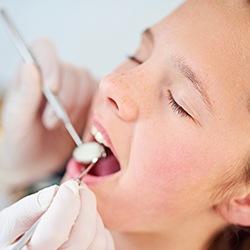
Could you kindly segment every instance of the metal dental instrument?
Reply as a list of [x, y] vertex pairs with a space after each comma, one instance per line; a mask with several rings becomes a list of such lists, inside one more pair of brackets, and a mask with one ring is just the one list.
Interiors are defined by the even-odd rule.
[[[35, 65], [39, 68], [39, 67], [34, 57], [30, 51], [29, 50], [21, 36], [17, 30], [12, 20], [11, 19], [3, 9], [1, 9], [0, 12], [0, 20], [1, 18], [3, 24], [11, 39], [15, 45], [22, 57], [25, 63]], [[55, 94], [44, 84], [43, 83], [42, 90], [44, 95], [58, 117], [60, 119], [61, 119], [70, 135], [76, 144], [78, 146], [82, 144], [82, 142], [71, 123], [67, 113], [63, 106]]]

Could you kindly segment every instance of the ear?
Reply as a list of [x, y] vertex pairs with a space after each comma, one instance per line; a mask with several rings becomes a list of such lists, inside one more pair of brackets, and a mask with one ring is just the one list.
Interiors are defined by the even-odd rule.
[[243, 226], [250, 226], [250, 196], [249, 192], [247, 195], [246, 193], [243, 195], [236, 195], [228, 200], [223, 201], [223, 202], [218, 205], [217, 205], [216, 209], [221, 215], [228, 223]]

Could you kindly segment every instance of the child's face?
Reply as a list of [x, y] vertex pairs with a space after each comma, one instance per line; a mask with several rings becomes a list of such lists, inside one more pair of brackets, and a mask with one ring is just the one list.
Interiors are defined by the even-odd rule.
[[[222, 199], [218, 194], [221, 190], [221, 186], [229, 177], [243, 169], [241, 162], [249, 148], [250, 117], [249, 113], [250, 69], [249, 65], [250, 51], [249, 29], [250, 25], [249, 10], [246, 6], [239, 6], [239, 1], [212, 1], [202, 0], [200, 1], [189, 1], [172, 14], [153, 27], [143, 35], [142, 42], [134, 57], [139, 61], [127, 60], [114, 72], [101, 81], [100, 90], [96, 98], [90, 123], [96, 125], [100, 131], [105, 130], [120, 164], [120, 171], [104, 179], [87, 176], [85, 181], [96, 194], [100, 213], [108, 227], [130, 231], [142, 231], [169, 230], [179, 223], [199, 223], [205, 214], [207, 216], [214, 205]], [[84, 139], [91, 137], [88, 131]]]

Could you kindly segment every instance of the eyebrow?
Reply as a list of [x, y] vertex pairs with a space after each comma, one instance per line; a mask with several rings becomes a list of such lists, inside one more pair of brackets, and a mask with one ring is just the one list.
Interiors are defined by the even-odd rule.
[[[173, 64], [184, 77], [187, 78], [194, 88], [200, 95], [202, 99], [205, 104], [206, 108], [210, 111], [212, 110], [212, 105], [207, 92], [204, 87], [204, 85], [202, 81], [198, 78], [192, 69], [188, 64], [185, 59], [186, 58], [176, 55], [171, 57], [172, 61]], [[142, 35], [146, 37], [153, 43], [154, 43], [154, 36], [152, 30], [149, 28], [147, 28], [143, 33]]]
[[184, 57], [181, 57], [177, 55], [176, 55], [172, 57], [172, 61], [174, 65], [185, 78], [187, 78], [192, 85], [192, 86], [200, 95], [202, 99], [205, 104], [206, 108], [210, 111], [212, 110], [212, 105], [207, 92], [204, 87], [204, 83], [199, 79], [192, 69], [187, 63]]

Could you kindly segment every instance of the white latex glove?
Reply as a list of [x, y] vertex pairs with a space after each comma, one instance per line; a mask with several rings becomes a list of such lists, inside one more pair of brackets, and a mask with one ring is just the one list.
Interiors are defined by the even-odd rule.
[[[108, 230], [104, 228], [102, 221], [96, 209], [96, 202], [94, 194], [85, 186], [78, 187], [77, 182], [70, 180], [61, 185], [48, 209], [43, 215], [30, 241], [24, 249], [37, 250], [43, 249], [50, 250], [62, 249], [73, 250], [113, 250], [114, 246], [112, 238]], [[19, 210], [18, 215], [16, 215], [12, 207], [5, 209], [0, 216], [0, 222], [1, 226], [0, 233], [0, 247], [7, 243], [11, 244], [20, 234], [25, 232], [35, 220], [34, 217], [37, 218], [37, 214], [42, 213], [41, 207], [37, 206], [37, 197], [34, 195], [29, 197], [28, 204], [26, 198], [13, 205]], [[34, 216], [27, 214], [27, 205], [30, 207], [35, 207], [37, 211], [33, 211]], [[19, 229], [18, 226], [13, 227], [13, 223], [8, 223], [9, 218], [12, 218], [12, 221], [19, 221]], [[12, 246], [5, 246], [4, 250], [8, 250]], [[12, 232], [9, 234], [4, 232]], [[2, 232], [5, 233], [2, 237]]]
[[41, 70], [38, 70], [35, 66], [22, 64], [13, 86], [7, 96], [4, 107], [3, 114], [3, 118], [4, 138], [2, 144], [0, 161], [0, 166], [15, 168], [26, 168], [24, 181], [39, 179], [49, 175], [54, 171], [61, 167], [74, 148], [75, 144], [62, 124], [58, 120], [50, 106], [45, 100], [41, 90], [41, 85], [46, 84], [53, 91], [58, 94], [59, 98], [65, 107], [74, 126], [79, 134], [82, 132], [92, 97], [97, 85], [86, 70], [77, 68], [60, 62], [53, 46], [47, 41], [43, 40], [35, 44], [32, 50]]
[[18, 201], [12, 205], [4, 209], [0, 213], [0, 249], [2, 249], [4, 245], [14, 242], [17, 238], [30, 228], [35, 221], [46, 211], [51, 203], [58, 189], [58, 186], [51, 186], [40, 191], [34, 194], [28, 196]]

